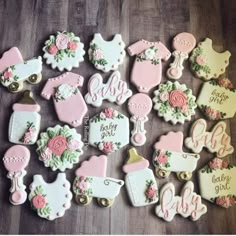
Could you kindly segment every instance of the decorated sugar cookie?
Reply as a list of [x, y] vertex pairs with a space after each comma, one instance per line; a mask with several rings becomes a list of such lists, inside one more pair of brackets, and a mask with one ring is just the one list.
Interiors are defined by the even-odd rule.
[[133, 122], [134, 126], [133, 130], [131, 132], [131, 141], [134, 146], [141, 146], [145, 144], [146, 140], [146, 131], [144, 127], [144, 123], [148, 121], [148, 117], [147, 116], [150, 112], [152, 108], [152, 101], [148, 95], [141, 93], [139, 93], [134, 95], [129, 99], [128, 104], [128, 109], [130, 113], [132, 116], [130, 119], [131, 122]]
[[165, 121], [169, 121], [174, 124], [178, 123], [182, 123], [183, 124], [187, 119], [187, 121], [191, 120], [191, 116], [195, 114], [196, 102], [195, 103], [196, 97], [192, 94], [192, 90], [187, 88], [185, 84], [181, 84], [177, 82], [171, 83], [173, 82], [168, 81], [167, 83], [163, 84], [160, 85], [158, 89], [154, 91], [154, 95], [155, 95], [153, 99], [154, 104], [153, 108], [157, 111], [159, 116], [163, 117]]
[[220, 53], [216, 52], [212, 47], [212, 40], [208, 38], [207, 37], [204, 41], [200, 42], [197, 46], [192, 52], [190, 59], [191, 64], [191, 68], [196, 76], [205, 80], [216, 79], [221, 75], [224, 74], [225, 70], [229, 63], [229, 59], [231, 55], [230, 51], [225, 51]]
[[48, 80], [43, 89], [41, 93], [41, 96], [48, 100], [52, 97], [54, 104], [55, 109], [59, 120], [68, 124], [74, 127], [78, 127], [82, 122], [84, 117], [87, 112], [87, 106], [84, 100], [82, 95], [78, 89], [83, 85], [84, 79], [83, 77], [74, 73], [68, 72], [56, 77], [52, 78]]
[[14, 145], [7, 150], [3, 158], [3, 162], [5, 167], [8, 171], [7, 177], [11, 180], [11, 185], [10, 192], [11, 194], [9, 200], [13, 205], [18, 205], [23, 204], [26, 200], [27, 198], [26, 187], [23, 182], [23, 179], [27, 172], [25, 170], [29, 162], [30, 158], [30, 154], [29, 150], [25, 147], [20, 145]]
[[131, 75], [131, 81], [137, 88], [139, 92], [144, 93], [148, 93], [151, 89], [160, 84], [162, 76], [162, 60], [167, 61], [171, 55], [170, 51], [165, 47], [165, 45], [160, 42], [151, 42], [144, 40], [140, 40], [127, 48], [129, 55], [132, 56], [136, 55], [136, 58], [133, 67]]
[[155, 171], [157, 176], [163, 178], [168, 177], [171, 172], [176, 172], [179, 179], [185, 181], [190, 180], [192, 176], [192, 172], [196, 169], [197, 165], [200, 155], [196, 154], [188, 153], [183, 152], [182, 148], [183, 144], [183, 132], [170, 132], [167, 134], [161, 136], [159, 141], [154, 144], [154, 148], [155, 150], [153, 156], [153, 163], [155, 167]]
[[102, 104], [103, 100], [107, 100], [110, 102], [115, 102], [119, 105], [123, 104], [132, 94], [132, 90], [128, 89], [127, 84], [126, 82], [121, 80], [120, 77], [120, 71], [116, 71], [111, 74], [106, 84], [103, 84], [103, 80], [102, 76], [98, 73], [94, 74], [90, 79], [88, 83], [88, 92], [85, 96], [85, 100], [87, 104], [90, 104], [96, 107], [100, 107]]
[[223, 119], [232, 118], [235, 114], [236, 110], [236, 106], [232, 106], [232, 105], [236, 99], [236, 90], [233, 86], [229, 79], [222, 77], [221, 78], [207, 82], [204, 83], [201, 90], [197, 100], [197, 104], [198, 106], [207, 118], [211, 120], [219, 120]]
[[194, 190], [194, 186], [193, 182], [189, 181], [184, 185], [184, 186], [181, 191], [181, 192], [180, 196], [175, 196], [175, 187], [172, 183], [168, 183], [163, 186], [160, 193], [160, 202], [157, 206], [155, 210], [156, 215], [161, 218], [168, 222], [172, 221], [176, 214], [180, 214], [181, 216], [185, 218], [189, 217], [194, 221], [198, 220], [201, 216], [207, 213], [207, 209], [206, 205], [202, 204], [201, 200], [201, 196], [196, 194], [193, 190]]
[[127, 117], [121, 113], [117, 111], [112, 108], [107, 108], [90, 119], [89, 124], [89, 144], [97, 148], [101, 151], [107, 154], [117, 151], [129, 143], [129, 121]]
[[81, 42], [79, 37], [74, 35], [74, 33], [70, 32], [62, 31], [64, 32], [58, 32], [54, 35], [50, 35], [49, 39], [45, 42], [45, 46], [43, 48], [44, 53], [43, 57], [46, 59], [46, 63], [50, 65], [53, 69], [57, 68], [60, 71], [66, 70], [69, 71], [73, 68], [75, 68], [79, 67], [79, 63], [83, 61], [84, 59], [83, 57], [85, 53], [84, 49], [84, 44]]
[[20, 144], [30, 145], [34, 144], [37, 140], [40, 127], [41, 116], [38, 112], [40, 111], [40, 106], [34, 101], [32, 92], [28, 90], [26, 90], [23, 95], [22, 99], [17, 103], [16, 102], [13, 106], [13, 111], [14, 111], [11, 116], [9, 124], [9, 129], [8, 133], [10, 142]]
[[107, 156], [102, 155], [100, 156], [93, 156], [87, 161], [82, 162], [81, 166], [76, 170], [76, 177], [73, 184], [73, 191], [75, 195], [75, 198], [78, 204], [82, 205], [86, 205], [90, 203], [93, 198], [97, 198], [98, 204], [103, 207], [111, 207], [115, 199], [119, 195], [120, 189], [124, 184], [122, 180], [106, 177], [107, 163]]
[[219, 158], [215, 158], [211, 161], [204, 167], [199, 171], [199, 181], [201, 196], [205, 199], [217, 205], [222, 207], [227, 208], [236, 204], [236, 167], [223, 160]]
[[50, 167], [54, 171], [56, 170], [65, 171], [65, 169], [72, 169], [73, 165], [79, 162], [79, 158], [83, 153], [82, 146], [83, 148], [83, 143], [81, 140], [81, 135], [77, 133], [75, 129], [70, 129], [67, 125], [63, 126], [57, 125], [54, 127], [50, 127], [44, 132], [40, 134], [40, 138], [37, 142], [37, 152], [39, 156], [39, 160], [44, 163], [45, 167]]
[[96, 68], [97, 69], [106, 72], [113, 70], [113, 71], [118, 69], [118, 66], [122, 64], [124, 60], [126, 54], [124, 48], [125, 48], [125, 44], [122, 39], [122, 36], [119, 34], [115, 34], [112, 40], [108, 41], [104, 40], [100, 33], [95, 33], [93, 39], [90, 43], [90, 47], [88, 51], [89, 56], [89, 60], [93, 63]]
[[184, 68], [183, 65], [184, 60], [188, 59], [188, 55], [194, 48], [196, 44], [196, 40], [194, 36], [193, 35], [189, 33], [184, 32], [176, 35], [173, 40], [172, 45], [175, 50], [172, 54], [174, 58], [174, 63], [173, 61], [170, 65], [170, 67], [167, 71], [167, 76], [171, 79], [178, 79], [182, 76], [182, 72]]
[[195, 153], [199, 153], [202, 151], [203, 147], [207, 148], [211, 153], [216, 153], [216, 156], [221, 158], [225, 156], [234, 152], [234, 148], [231, 144], [231, 140], [230, 136], [226, 133], [226, 123], [222, 121], [217, 123], [213, 128], [212, 131], [206, 131], [207, 127], [207, 122], [203, 119], [197, 119], [193, 124], [190, 131], [190, 136], [185, 139], [185, 146], [192, 150]]
[[133, 206], [138, 207], [149, 205], [156, 203], [158, 200], [158, 189], [156, 181], [152, 170], [148, 168], [149, 164], [148, 160], [144, 159], [142, 156], [138, 155], [136, 150], [135, 148], [131, 148], [128, 152], [129, 152], [129, 158], [127, 162], [123, 167], [123, 171], [126, 173], [125, 182], [126, 188], [131, 202]]
[[14, 47], [5, 52], [0, 60], [0, 80], [1, 84], [5, 87], [7, 87], [10, 92], [15, 93], [21, 91], [23, 88], [23, 82], [26, 81], [32, 84], [36, 84], [40, 82], [42, 77], [41, 73], [42, 69], [42, 59], [40, 56], [26, 61], [24, 61], [22, 56], [18, 48]]
[[28, 197], [32, 207], [32, 209], [36, 211], [38, 216], [45, 219], [49, 220], [53, 220], [60, 217], [64, 215], [66, 210], [70, 208], [71, 204], [72, 194], [70, 190], [70, 182], [66, 178], [65, 173], [58, 173], [55, 181], [51, 183], [46, 183], [41, 175], [33, 175], [33, 181], [30, 186], [30, 193]]

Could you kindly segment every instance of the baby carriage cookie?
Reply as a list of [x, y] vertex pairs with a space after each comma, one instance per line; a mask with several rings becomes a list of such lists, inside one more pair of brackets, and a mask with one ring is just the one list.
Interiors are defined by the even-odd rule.
[[197, 163], [201, 155], [196, 154], [188, 153], [183, 152], [182, 148], [183, 144], [183, 132], [170, 132], [167, 134], [161, 136], [159, 141], [154, 144], [154, 148], [155, 150], [153, 156], [153, 163], [155, 167], [155, 171], [157, 176], [163, 178], [167, 178], [171, 172], [176, 172], [178, 179], [186, 181], [191, 179], [192, 173], [197, 167]]
[[93, 198], [97, 198], [98, 204], [103, 207], [111, 207], [114, 202], [115, 198], [119, 195], [120, 189], [124, 184], [122, 180], [106, 177], [107, 163], [107, 156], [102, 155], [100, 156], [93, 156], [87, 161], [82, 162], [81, 166], [75, 171], [76, 177], [73, 183], [73, 191], [75, 195], [75, 198], [78, 204], [82, 205], [86, 205], [90, 203]]
[[138, 207], [150, 205], [156, 203], [158, 200], [158, 190], [156, 181], [152, 170], [148, 168], [149, 164], [149, 162], [141, 156], [138, 155], [136, 150], [135, 148], [131, 148], [128, 152], [129, 152], [129, 158], [127, 162], [123, 167], [123, 170], [126, 174], [125, 179], [125, 183], [128, 194], [131, 202], [133, 206]]

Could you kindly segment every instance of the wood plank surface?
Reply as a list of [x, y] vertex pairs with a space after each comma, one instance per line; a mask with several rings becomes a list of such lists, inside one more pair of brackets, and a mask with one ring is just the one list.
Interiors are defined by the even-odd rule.
[[[57, 31], [70, 30], [80, 37], [87, 50], [94, 33], [100, 32], [105, 39], [110, 40], [115, 33], [121, 33], [127, 46], [142, 38], [151, 41], [161, 40], [171, 51], [171, 43], [173, 36], [180, 32], [187, 31], [193, 33], [198, 41], [202, 40], [206, 37], [212, 38], [216, 50], [228, 49], [232, 54], [229, 66], [226, 73], [236, 86], [236, 1], [224, 0], [92, 0], [0, 0], [0, 54], [11, 47], [16, 46], [20, 49], [25, 59], [42, 54], [42, 46], [49, 35]], [[64, 217], [51, 222], [41, 219], [31, 209], [28, 201], [21, 206], [13, 206], [8, 202], [10, 182], [6, 177], [7, 173], [1, 162], [0, 167], [0, 234], [125, 234], [227, 234], [236, 233], [235, 221], [236, 217], [236, 207], [225, 209], [218, 207], [203, 200], [208, 208], [208, 213], [196, 222], [176, 216], [172, 222], [168, 223], [156, 217], [154, 213], [155, 205], [138, 208], [131, 207], [125, 188], [122, 189], [112, 208], [104, 209], [99, 207], [94, 200], [89, 206], [81, 207], [72, 202], [72, 207], [66, 212]], [[191, 121], [181, 125], [172, 125], [157, 117], [156, 112], [152, 111], [145, 126], [147, 130], [148, 141], [143, 147], [137, 148], [140, 154], [150, 160], [153, 152], [152, 146], [161, 135], [169, 131], [182, 131], [187, 135], [191, 124], [196, 119], [202, 116], [198, 108]], [[57, 120], [52, 101], [47, 101], [40, 97], [40, 93], [47, 79], [61, 74], [44, 63], [43, 70], [43, 80], [40, 84], [33, 86], [25, 83], [25, 87], [32, 90], [37, 101], [41, 106], [42, 121], [41, 126], [42, 131], [51, 126], [62, 123]], [[12, 110], [12, 106], [19, 98], [21, 94], [11, 94], [1, 86], [0, 91], [0, 154], [2, 158], [6, 149], [12, 145], [8, 140], [8, 123]], [[34, 174], [42, 174], [46, 181], [52, 182], [58, 173], [46, 168], [38, 159], [34, 147], [30, 147], [31, 155], [31, 160], [27, 169], [28, 173], [24, 180], [27, 186], [31, 183]], [[124, 178], [121, 168], [127, 157], [128, 145], [120, 151], [110, 156], [108, 163], [108, 171], [107, 175], [116, 178]], [[194, 94], [198, 95], [202, 81], [195, 78], [189, 69], [189, 65], [185, 62], [185, 69], [180, 82], [193, 89]], [[91, 75], [97, 72], [86, 56], [85, 60], [78, 69], [72, 69], [73, 72], [81, 74], [86, 80], [81, 92], [85, 95], [87, 88], [87, 82]], [[130, 73], [134, 59], [127, 56], [123, 65], [119, 67], [123, 79], [129, 82]], [[236, 118], [227, 120], [228, 131], [231, 135], [233, 144], [236, 149]], [[175, 174], [171, 174], [167, 180], [158, 180], [159, 189], [165, 182], [174, 182], [178, 194], [183, 184], [177, 180]], [[198, 169], [208, 162], [214, 155], [202, 150]], [[93, 154], [100, 155], [99, 151], [94, 148], [90, 147], [84, 153], [80, 160], [86, 160]], [[103, 102], [103, 108], [111, 105], [128, 116], [127, 103], [120, 106]], [[80, 164], [76, 164], [73, 169], [66, 171], [67, 178], [72, 182], [74, 178], [74, 171]], [[102, 109], [89, 106], [88, 116], [91, 117]], [[171, 60], [163, 64], [163, 83], [167, 80], [165, 73]], [[196, 172], [192, 177], [195, 184], [195, 191], [199, 192]], [[235, 155], [231, 155], [228, 159], [236, 164]], [[83, 125], [76, 129], [83, 135]], [[134, 93], [138, 91], [133, 85], [129, 84]], [[111, 73], [103, 73], [105, 81]], [[209, 127], [215, 122], [208, 122]]]

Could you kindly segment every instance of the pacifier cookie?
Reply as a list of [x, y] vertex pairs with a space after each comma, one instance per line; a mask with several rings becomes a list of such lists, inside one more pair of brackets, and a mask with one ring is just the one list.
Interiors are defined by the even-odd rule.
[[83, 57], [85, 53], [84, 49], [84, 44], [81, 42], [79, 37], [74, 35], [74, 33], [70, 32], [62, 31], [64, 32], [58, 32], [54, 35], [50, 35], [49, 39], [45, 42], [45, 46], [43, 48], [44, 53], [43, 58], [47, 59], [46, 60], [46, 64], [50, 64], [53, 69], [57, 68], [60, 71], [66, 70], [69, 71], [73, 68], [78, 68], [80, 62], [84, 61]]

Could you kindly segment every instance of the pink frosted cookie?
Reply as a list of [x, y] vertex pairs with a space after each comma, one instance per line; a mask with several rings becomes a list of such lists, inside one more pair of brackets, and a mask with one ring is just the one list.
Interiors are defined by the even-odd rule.
[[131, 80], [133, 84], [137, 87], [138, 91], [143, 93], [147, 93], [154, 87], [160, 84], [162, 76], [162, 60], [167, 61], [171, 55], [170, 51], [160, 42], [151, 42], [144, 40], [140, 40], [127, 48], [129, 55], [132, 56], [136, 55], [136, 58], [133, 67], [131, 76]]
[[106, 177], [107, 163], [107, 156], [102, 155], [100, 156], [91, 156], [88, 161], [83, 161], [80, 167], [75, 171], [76, 177], [73, 184], [73, 190], [77, 203], [81, 205], [86, 205], [90, 203], [93, 198], [97, 198], [99, 205], [103, 207], [111, 207], [114, 202], [115, 198], [119, 195], [120, 189], [124, 183], [122, 180]]
[[26, 174], [25, 168], [26, 168], [29, 162], [30, 158], [30, 154], [29, 150], [25, 147], [20, 145], [16, 145], [11, 147], [6, 151], [6, 152], [3, 158], [3, 162], [5, 167], [8, 171], [7, 177], [11, 180], [11, 186], [10, 190], [11, 194], [9, 199], [12, 204], [14, 205], [18, 205], [22, 204], [26, 201], [27, 195], [26, 191], [25, 190], [26, 186], [23, 183], [23, 178]]
[[63, 122], [67, 123], [74, 127], [78, 127], [82, 122], [83, 118], [87, 112], [87, 106], [83, 98], [83, 97], [78, 88], [82, 86], [84, 81], [84, 77], [74, 73], [68, 72], [56, 77], [52, 78], [48, 80], [43, 89], [41, 93], [41, 96], [48, 100], [52, 97], [54, 102], [54, 106], [59, 120]]

